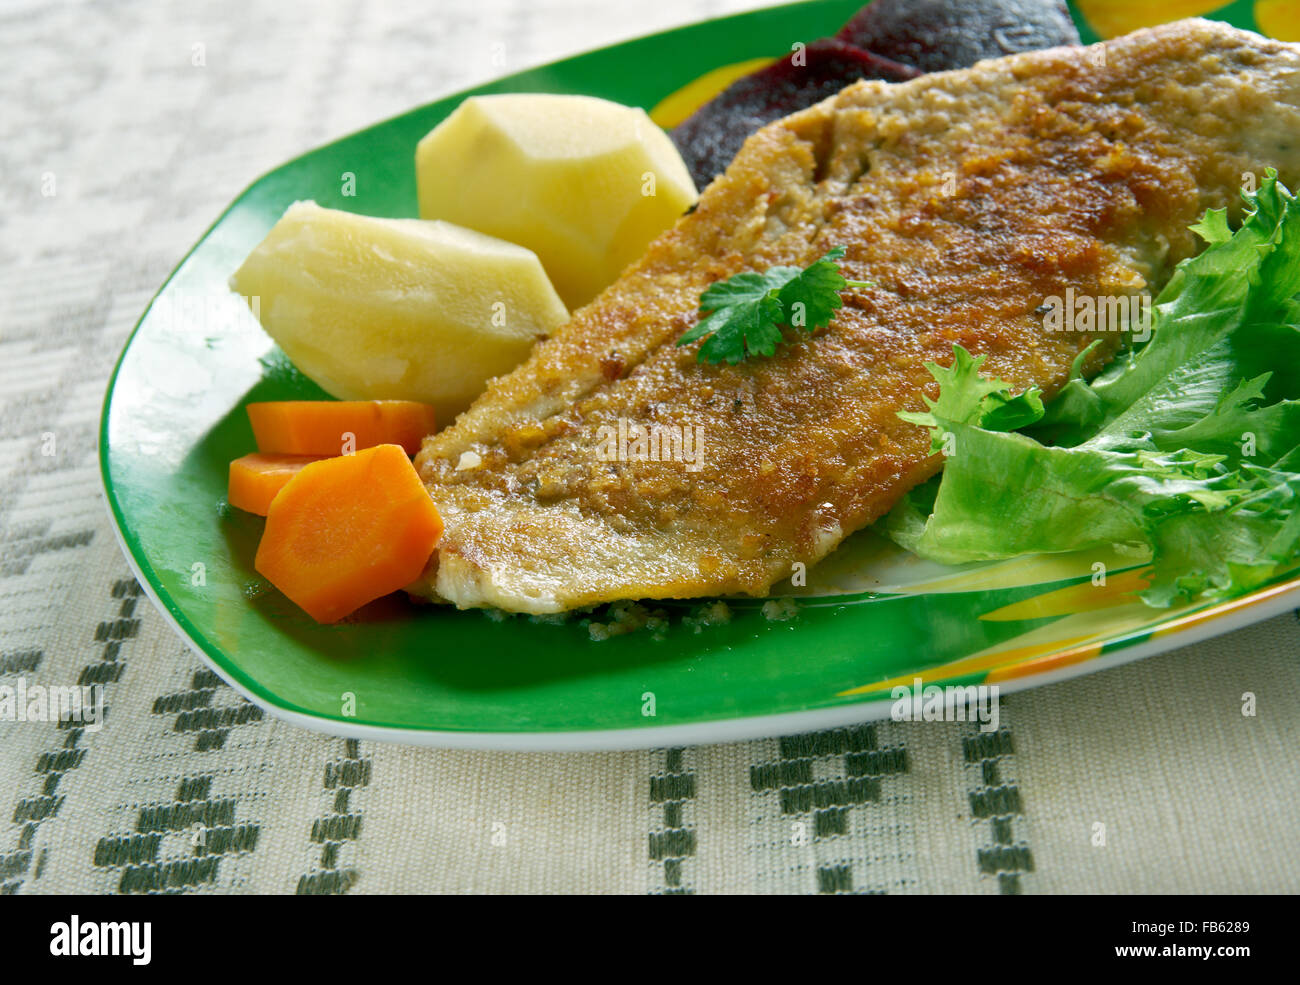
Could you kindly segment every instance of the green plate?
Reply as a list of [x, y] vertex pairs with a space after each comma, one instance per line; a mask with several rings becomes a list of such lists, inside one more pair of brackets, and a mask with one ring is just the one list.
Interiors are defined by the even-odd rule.
[[[647, 107], [720, 65], [789, 50], [789, 40], [832, 34], [860, 4], [839, 0], [766, 9], [655, 35], [544, 66], [433, 103], [307, 154], [262, 177], [237, 198], [173, 273], [136, 326], [109, 384], [101, 426], [100, 457], [106, 495], [123, 547], [145, 590], [177, 630], [218, 673], [256, 704], [301, 725], [341, 735], [450, 746], [546, 749], [656, 746], [779, 734], [866, 720], [889, 713], [891, 687], [901, 682], [991, 683], [1008, 691], [1123, 662], [1249, 622], [1295, 605], [1300, 579], [1283, 580], [1244, 599], [1172, 612], [1151, 611], [1132, 599], [1136, 560], [1095, 556], [1021, 560], [958, 570], [938, 568], [900, 554], [865, 531], [810, 574], [810, 584], [772, 620], [760, 600], [734, 601], [725, 624], [699, 625], [690, 618], [699, 605], [666, 604], [668, 626], [595, 641], [585, 620], [555, 624], [381, 600], [342, 625], [318, 626], [257, 576], [251, 564], [263, 522], [224, 503], [228, 462], [255, 447], [244, 409], [247, 401], [323, 397], [289, 365], [226, 285], [227, 278], [291, 202], [302, 198], [364, 214], [399, 217], [417, 215], [413, 154], [417, 141], [471, 93], [542, 91], [589, 94]], [[1250, 8], [1235, 4], [1226, 13], [1248, 27]], [[342, 196], [344, 172], [355, 174], [355, 197]], [[1096, 561], [1106, 563], [1107, 585], [1093, 585]]]

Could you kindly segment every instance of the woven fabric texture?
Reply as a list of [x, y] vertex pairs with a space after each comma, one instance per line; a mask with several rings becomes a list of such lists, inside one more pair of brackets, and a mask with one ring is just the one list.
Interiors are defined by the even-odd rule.
[[0, 553], [0, 685], [105, 684], [110, 712], [97, 732], [45, 722], [0, 721], [0, 891], [14, 893], [212, 892], [333, 893], [518, 891], [531, 893], [1132, 892], [1294, 891], [1300, 887], [1300, 623], [1293, 614], [1133, 665], [1005, 698], [996, 734], [966, 724], [892, 723], [729, 745], [603, 754], [514, 754], [432, 750], [327, 737], [278, 722], [228, 689], [170, 630], [134, 583], [106, 517], [96, 461], [96, 428], [106, 379], [131, 327], [169, 271], [231, 198], [262, 171], [321, 142], [464, 86], [589, 47], [750, 6], [742, 0], [660, 0], [652, 5], [570, 0], [442, 0], [438, 3], [6, 3], [0, 22]]

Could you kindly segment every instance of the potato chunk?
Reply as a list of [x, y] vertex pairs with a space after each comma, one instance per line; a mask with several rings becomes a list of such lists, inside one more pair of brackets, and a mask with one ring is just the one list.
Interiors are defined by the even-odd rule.
[[250, 299], [255, 298], [262, 326], [304, 374], [334, 396], [344, 399], [403, 399], [433, 404], [441, 422], [448, 423], [482, 391], [488, 378], [506, 373], [527, 357], [535, 341], [564, 323], [568, 315], [535, 254], [525, 248], [444, 222], [364, 217], [300, 201], [291, 206], [233, 276], [231, 288]]
[[416, 166], [421, 217], [454, 222], [522, 245], [537, 253], [561, 297], [572, 309], [586, 303], [643, 253], [650, 241], [674, 223], [698, 198], [691, 176], [668, 136], [641, 110], [592, 97], [539, 94], [470, 97], [417, 145]]

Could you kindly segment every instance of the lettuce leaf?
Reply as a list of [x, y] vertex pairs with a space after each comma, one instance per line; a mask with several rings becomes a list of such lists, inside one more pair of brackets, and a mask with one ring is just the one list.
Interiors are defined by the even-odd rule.
[[982, 359], [955, 345], [952, 366], [927, 365], [941, 387], [925, 413], [900, 413], [902, 419], [930, 429], [933, 449], [946, 455], [942, 475], [905, 496], [880, 525], [884, 532], [922, 557], [949, 564], [1124, 544], [1148, 550], [1152, 558], [1144, 599], [1154, 607], [1247, 591], [1297, 559], [1300, 548], [1300, 206], [1270, 169], [1257, 192], [1242, 192], [1247, 208], [1239, 229], [1231, 230], [1224, 210], [1212, 210], [1193, 228], [1207, 244], [1202, 253], [1181, 263], [1154, 303], [1150, 338], [1124, 352], [1092, 381], [1082, 378], [1083, 355], [1076, 360], [1069, 383], [1046, 408], [1036, 388], [1014, 395], [1006, 382], [981, 376]]

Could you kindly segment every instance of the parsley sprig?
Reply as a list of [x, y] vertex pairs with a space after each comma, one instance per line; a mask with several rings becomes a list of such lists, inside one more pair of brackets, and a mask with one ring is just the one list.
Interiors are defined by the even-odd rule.
[[772, 356], [783, 338], [783, 326], [811, 333], [828, 325], [842, 304], [840, 292], [848, 287], [863, 288], [874, 286], [869, 282], [849, 280], [843, 276], [837, 262], [845, 255], [845, 247], [834, 248], [805, 268], [777, 266], [762, 272], [744, 272], [710, 286], [700, 297], [700, 311], [705, 317], [678, 339], [677, 346], [683, 346], [705, 337], [697, 353], [698, 362], [737, 364], [751, 355]]

